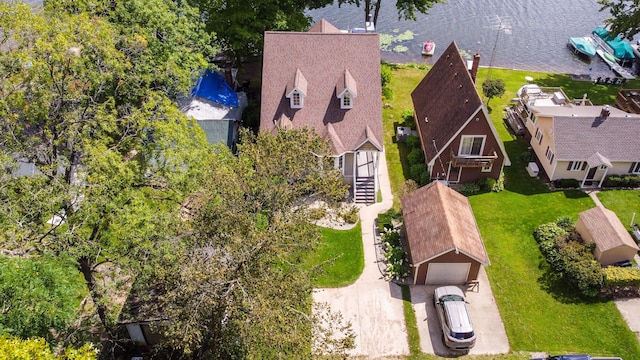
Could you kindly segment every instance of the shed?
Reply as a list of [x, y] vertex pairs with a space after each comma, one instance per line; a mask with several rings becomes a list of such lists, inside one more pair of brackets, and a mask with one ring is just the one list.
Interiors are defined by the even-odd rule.
[[594, 255], [601, 265], [605, 266], [613, 264], [620, 261], [632, 260], [639, 249], [629, 233], [625, 227], [620, 221], [614, 212], [602, 206], [597, 207], [581, 212], [578, 217], [575, 227], [577, 231], [586, 243], [595, 243]]
[[195, 119], [204, 131], [210, 144], [221, 143], [233, 149], [238, 139], [238, 130], [243, 111], [248, 103], [245, 92], [236, 93], [220, 73], [207, 70], [203, 74], [192, 91], [191, 96], [180, 101], [180, 107], [183, 113]]
[[477, 279], [481, 266], [490, 264], [478, 227], [469, 202], [465, 196], [437, 181], [435, 181], [410, 193], [402, 198], [402, 203], [405, 233], [412, 265], [414, 284], [463, 284]]

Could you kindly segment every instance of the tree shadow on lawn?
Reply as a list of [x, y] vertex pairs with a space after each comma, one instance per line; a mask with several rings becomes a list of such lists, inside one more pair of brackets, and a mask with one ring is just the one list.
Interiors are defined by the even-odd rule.
[[517, 193], [524, 195], [532, 195], [550, 192], [548, 186], [541, 180], [537, 178], [532, 178], [528, 173], [526, 169], [528, 163], [531, 155], [526, 142], [523, 138], [518, 138], [511, 141], [504, 142], [504, 146], [512, 165], [504, 168], [505, 178], [505, 189]]
[[554, 299], [561, 303], [568, 304], [588, 304], [604, 302], [609, 300], [598, 297], [594, 298], [588, 298], [579, 293], [580, 292], [554, 272], [544, 258], [540, 255], [538, 268], [542, 270], [543, 274], [537, 279], [538, 284], [540, 285], [541, 289], [552, 295]]
[[[406, 142], [398, 142], [394, 133], [392, 136], [392, 143], [396, 144], [398, 149], [399, 157], [400, 162], [404, 179], [411, 179], [410, 172], [410, 165], [408, 161], [407, 156], [409, 152], [409, 149]], [[400, 126], [408, 126], [405, 122], [400, 123], [395, 121], [392, 128], [396, 129]]]

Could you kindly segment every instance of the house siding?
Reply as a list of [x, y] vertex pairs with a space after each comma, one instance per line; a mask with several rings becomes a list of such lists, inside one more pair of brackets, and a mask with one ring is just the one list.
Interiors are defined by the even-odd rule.
[[[490, 172], [483, 172], [481, 167], [474, 168], [470, 167], [462, 168], [452, 168], [450, 176], [448, 180], [454, 182], [458, 181], [458, 172], [459, 174], [459, 183], [473, 182], [488, 177], [498, 179], [503, 168], [504, 160], [504, 156], [500, 149], [499, 139], [495, 138], [488, 123], [484, 112], [481, 111], [472, 119], [441, 154], [440, 158], [445, 167], [444, 172], [437, 159], [434, 163], [431, 174], [432, 178], [437, 179], [445, 178], [448, 170], [448, 164], [451, 160], [451, 153], [458, 154], [462, 136], [466, 135], [485, 136], [485, 141], [482, 155], [489, 155], [492, 149], [497, 153], [498, 157], [494, 162]], [[433, 159], [426, 159], [427, 164]]]

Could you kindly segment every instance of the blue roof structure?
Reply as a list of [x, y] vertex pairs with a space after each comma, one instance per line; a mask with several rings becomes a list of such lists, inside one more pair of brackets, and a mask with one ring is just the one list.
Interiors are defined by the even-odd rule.
[[614, 52], [614, 56], [619, 59], [626, 60], [635, 58], [634, 54], [633, 49], [630, 44], [619, 36], [612, 36], [606, 28], [600, 26], [595, 29], [592, 32], [601, 38], [611, 47]]
[[214, 102], [233, 107], [239, 107], [238, 97], [236, 93], [226, 81], [224, 77], [220, 73], [209, 70], [205, 70], [202, 76], [198, 81], [192, 92], [192, 96], [197, 96]]

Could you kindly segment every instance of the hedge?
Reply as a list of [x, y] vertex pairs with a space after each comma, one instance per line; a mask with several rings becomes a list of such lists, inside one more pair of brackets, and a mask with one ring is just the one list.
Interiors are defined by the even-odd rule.
[[607, 288], [628, 287], [635, 287], [640, 288], [640, 268], [634, 267], [608, 267], [603, 269], [604, 274], [605, 278], [605, 285]]

